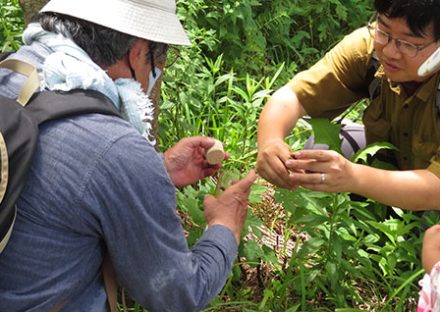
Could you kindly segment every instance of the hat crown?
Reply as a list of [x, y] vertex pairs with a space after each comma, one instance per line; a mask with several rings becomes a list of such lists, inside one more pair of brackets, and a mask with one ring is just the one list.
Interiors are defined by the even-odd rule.
[[[112, 0], [112, 1], [119, 2], [127, 2], [131, 4], [134, 8], [141, 6], [145, 6], [169, 12], [170, 13], [175, 13], [176, 11], [176, 4], [174, 0]], [[105, 5], [108, 5], [109, 2], [112, 2], [107, 0], [106, 2], [105, 0]]]
[[84, 20], [137, 37], [149, 40], [170, 44], [185, 45], [189, 45], [190, 43], [180, 22], [176, 14], [176, 4], [175, 0], [51, 0], [43, 8], [40, 12], [53, 12], [67, 15]]

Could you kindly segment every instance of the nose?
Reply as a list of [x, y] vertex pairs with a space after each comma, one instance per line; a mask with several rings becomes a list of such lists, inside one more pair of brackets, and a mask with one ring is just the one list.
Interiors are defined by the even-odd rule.
[[383, 47], [382, 51], [387, 58], [399, 58], [401, 57], [401, 53], [398, 47], [397, 46], [396, 40], [392, 38], [390, 38], [387, 44]]

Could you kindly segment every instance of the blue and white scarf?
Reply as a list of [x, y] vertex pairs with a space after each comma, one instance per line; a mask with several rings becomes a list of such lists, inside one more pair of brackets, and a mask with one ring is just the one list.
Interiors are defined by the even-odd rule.
[[155, 145], [156, 141], [151, 134], [152, 124], [154, 117], [154, 106], [147, 94], [144, 93], [139, 82], [132, 79], [123, 78], [113, 81], [102, 68], [95, 64], [87, 54], [69, 38], [67, 38], [62, 35], [46, 31], [37, 23], [32, 23], [25, 30], [23, 36], [23, 40], [26, 45], [30, 45], [34, 42], [44, 45], [53, 51], [45, 60], [40, 73], [41, 84], [41, 88], [50, 90], [67, 91], [75, 89], [94, 90], [99, 92], [109, 97], [124, 119], [134, 126], [151, 144]]

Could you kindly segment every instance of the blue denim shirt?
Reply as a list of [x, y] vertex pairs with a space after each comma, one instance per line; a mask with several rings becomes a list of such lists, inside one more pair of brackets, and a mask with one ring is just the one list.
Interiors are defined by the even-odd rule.
[[[223, 288], [238, 250], [232, 231], [219, 225], [208, 228], [195, 246], [190, 250], [185, 239], [180, 219], [176, 213], [175, 189], [165, 169], [162, 158], [132, 126], [118, 117], [89, 114], [45, 123], [40, 128], [39, 142], [29, 173], [26, 185], [18, 202], [18, 215], [11, 239], [0, 258], [0, 311], [47, 311], [60, 304], [64, 311], [108, 311], [101, 270], [103, 255], [108, 252], [112, 260], [119, 282], [138, 303], [152, 311], [196, 311], [201, 309]], [[10, 75], [3, 69], [0, 73], [0, 94], [15, 95], [22, 80], [18, 75]], [[24, 47], [15, 57], [28, 60], [38, 66], [42, 59], [39, 47]]]

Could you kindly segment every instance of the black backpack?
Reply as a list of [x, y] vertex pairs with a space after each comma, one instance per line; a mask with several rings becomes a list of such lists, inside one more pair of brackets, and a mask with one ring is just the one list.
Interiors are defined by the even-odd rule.
[[23, 86], [17, 99], [15, 100], [0, 96], [0, 253], [3, 251], [10, 237], [16, 216], [16, 202], [26, 181], [26, 175], [32, 160], [39, 134], [38, 126], [47, 121], [83, 114], [94, 113], [119, 116], [119, 113], [107, 97], [95, 91], [74, 90], [67, 92], [58, 92], [46, 91], [33, 94], [39, 87], [39, 80], [36, 70], [32, 65], [16, 60], [7, 59], [0, 63], [0, 67], [7, 68], [29, 77]]

